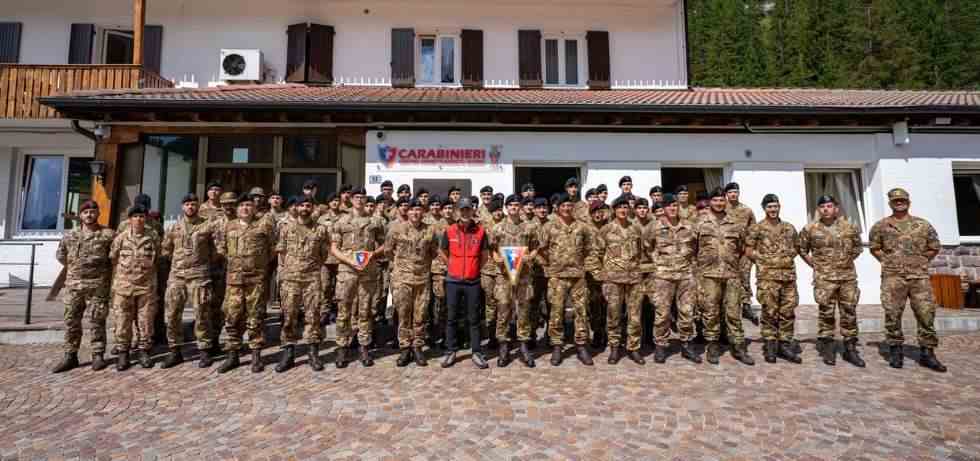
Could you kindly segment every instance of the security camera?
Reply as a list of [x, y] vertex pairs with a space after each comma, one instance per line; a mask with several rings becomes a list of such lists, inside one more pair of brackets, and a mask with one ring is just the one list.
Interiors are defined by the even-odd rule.
[[93, 131], [93, 134], [100, 140], [102, 140], [109, 136], [109, 128], [102, 125], [97, 125]]
[[382, 131], [378, 131], [377, 134], [377, 138], [379, 141], [384, 139], [385, 137], [385, 133]]

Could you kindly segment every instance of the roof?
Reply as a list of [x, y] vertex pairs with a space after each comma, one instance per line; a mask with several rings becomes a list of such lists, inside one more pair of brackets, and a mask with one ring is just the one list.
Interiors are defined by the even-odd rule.
[[264, 84], [260, 85], [236, 85], [199, 89], [157, 89], [85, 91], [43, 98], [42, 102], [59, 110], [99, 108], [157, 110], [231, 109], [236, 110], [407, 110], [584, 111], [621, 112], [682, 112], [736, 113], [745, 112], [785, 113], [980, 113], [980, 91], [895, 91], [873, 90], [696, 88], [678, 90], [656, 89], [621, 90], [410, 88], [356, 86], [313, 86], [301, 84]]

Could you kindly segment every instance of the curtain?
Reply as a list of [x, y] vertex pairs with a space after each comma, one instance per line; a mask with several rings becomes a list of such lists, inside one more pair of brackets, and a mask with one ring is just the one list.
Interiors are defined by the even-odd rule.
[[971, 176], [972, 186], [975, 194], [979, 202], [980, 200], [980, 175], [973, 175]]
[[706, 168], [702, 170], [704, 179], [706, 191], [711, 191], [718, 187], [722, 187], [723, 179], [723, 170], [720, 168]]
[[852, 171], [841, 171], [839, 172], [811, 172], [805, 173], [805, 186], [807, 198], [807, 203], [811, 211], [811, 220], [820, 219], [817, 210], [817, 202], [820, 196], [829, 195], [837, 199], [841, 211], [841, 215], [847, 219], [859, 229], [863, 231], [862, 202], [857, 182], [857, 174]]

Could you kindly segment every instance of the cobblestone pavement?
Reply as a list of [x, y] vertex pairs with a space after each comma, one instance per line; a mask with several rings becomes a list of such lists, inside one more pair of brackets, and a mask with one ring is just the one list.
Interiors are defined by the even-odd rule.
[[822, 365], [812, 343], [804, 342], [804, 365], [762, 363], [759, 343], [750, 347], [760, 365], [740, 366], [726, 353], [720, 366], [694, 365], [673, 354], [665, 365], [638, 366], [626, 360], [613, 367], [600, 354], [595, 367], [582, 367], [572, 356], [556, 369], [543, 356], [532, 371], [516, 362], [504, 369], [476, 370], [466, 357], [452, 369], [441, 369], [432, 360], [427, 368], [395, 368], [395, 356], [386, 356], [368, 370], [356, 363], [341, 371], [330, 365], [325, 372], [313, 373], [304, 363], [285, 374], [249, 372], [247, 359], [241, 368], [223, 376], [190, 362], [170, 370], [134, 368], [122, 374], [111, 369], [96, 373], [84, 367], [58, 376], [47, 372], [61, 356], [58, 346], [0, 346], [0, 459], [78, 458], [83, 459], [311, 459], [827, 459], [978, 459], [980, 454], [980, 333], [944, 337], [937, 354], [951, 368], [948, 374], [931, 373], [907, 358], [905, 370], [891, 370], [876, 349], [881, 336], [862, 336], [862, 351], [870, 366], [861, 370], [839, 360], [836, 368]]

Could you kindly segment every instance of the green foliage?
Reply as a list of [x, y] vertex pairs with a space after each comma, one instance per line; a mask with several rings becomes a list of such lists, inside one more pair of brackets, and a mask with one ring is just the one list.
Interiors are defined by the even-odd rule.
[[694, 86], [859, 88], [884, 89], [980, 89], [980, 0], [687, 0], [689, 26], [691, 81]]

